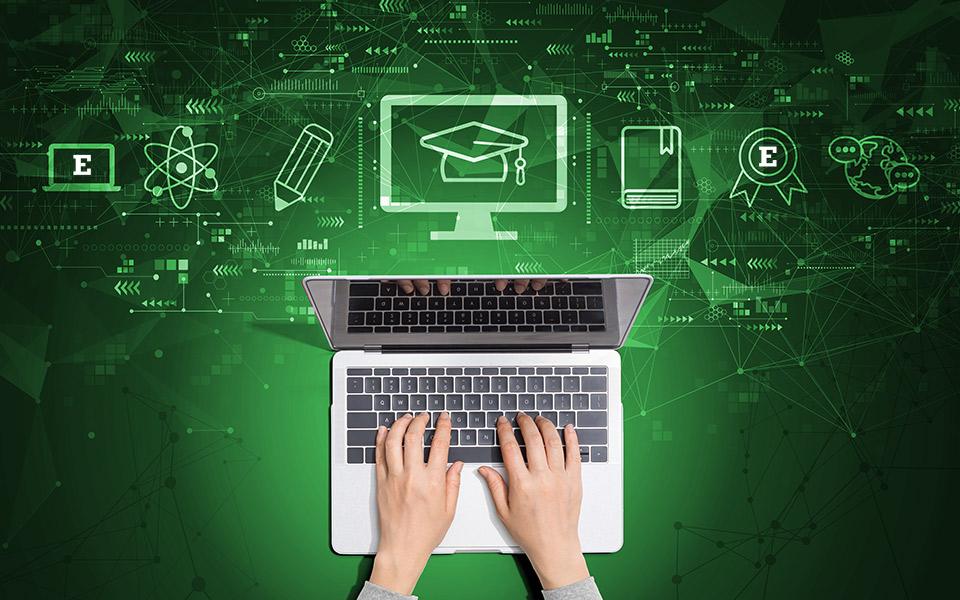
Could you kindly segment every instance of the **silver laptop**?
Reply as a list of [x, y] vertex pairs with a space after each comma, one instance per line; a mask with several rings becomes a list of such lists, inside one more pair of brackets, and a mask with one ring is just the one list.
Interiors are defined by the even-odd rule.
[[[623, 437], [619, 348], [623, 343], [653, 282], [649, 275], [545, 275], [549, 283], [540, 291], [517, 294], [512, 284], [500, 292], [493, 281], [506, 276], [488, 275], [453, 279], [448, 296], [437, 293], [435, 276], [308, 277], [302, 282], [332, 348], [337, 351], [332, 362], [330, 424], [332, 548], [339, 554], [375, 554], [378, 542], [378, 521], [375, 494], [374, 441], [378, 425], [389, 426], [404, 413], [430, 412], [432, 425], [443, 410], [454, 420], [449, 460], [465, 462], [456, 517], [436, 553], [475, 552], [520, 553], [520, 548], [499, 522], [486, 486], [475, 470], [486, 463], [504, 473], [494, 423], [502, 413], [513, 421], [517, 412], [543, 416], [560, 426], [573, 422], [580, 440], [584, 491], [579, 533], [584, 552], [615, 552], [623, 543]], [[431, 279], [430, 294], [403, 294], [396, 279]], [[427, 430], [424, 453], [428, 454], [432, 430]], [[550, 510], [549, 499], [544, 499], [544, 510]]]

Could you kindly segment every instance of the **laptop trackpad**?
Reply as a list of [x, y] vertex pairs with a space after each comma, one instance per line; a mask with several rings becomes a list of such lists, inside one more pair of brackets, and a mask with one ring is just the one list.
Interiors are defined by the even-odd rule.
[[[488, 552], [492, 551], [519, 552], [518, 548], [504, 527], [497, 514], [486, 483], [477, 470], [482, 464], [466, 464], [461, 475], [461, 485], [456, 516], [437, 552], [468, 552], [472, 551]], [[503, 473], [502, 467], [496, 469]]]

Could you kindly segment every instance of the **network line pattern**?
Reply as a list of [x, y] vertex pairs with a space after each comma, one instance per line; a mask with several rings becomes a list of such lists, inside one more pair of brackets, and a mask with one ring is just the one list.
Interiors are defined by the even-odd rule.
[[[937, 598], [952, 590], [960, 481], [957, 441], [960, 346], [960, 39], [954, 34], [960, 6], [939, 0], [877, 7], [735, 0], [653, 6], [628, 2], [478, 2], [387, 0], [366, 2], [52, 3], [40, 14], [26, 0], [0, 0], [4, 63], [0, 102], [0, 596], [15, 598], [210, 598], [351, 597], [369, 572], [370, 560], [336, 555], [329, 549], [328, 350], [300, 285], [302, 276], [320, 274], [651, 273], [657, 282], [622, 352], [625, 431], [625, 546], [619, 553], [587, 557], [605, 598]], [[522, 187], [513, 163], [503, 183], [460, 184], [458, 192], [509, 185], [492, 217], [493, 230], [516, 232], [515, 240], [433, 240], [432, 232], [454, 230], [457, 212], [382, 209], [382, 98], [462, 95], [562, 97], [566, 105], [566, 178], [564, 210], [525, 212], [544, 190], [543, 138], [524, 126], [545, 115], [499, 122], [496, 113], [397, 113], [391, 120], [410, 129], [408, 138], [394, 137], [391, 168], [409, 181], [444, 185], [438, 156], [416, 140], [474, 120], [527, 139]], [[517, 597], [540, 592], [509, 557], [452, 556], [433, 559], [416, 591], [421, 597]], [[620, 200], [638, 172], [622, 155], [623, 133], [675, 129], [682, 133], [668, 155], [679, 204], [625, 207]], [[741, 147], [761, 129], [789, 139], [792, 194], [743, 179]], [[112, 147], [109, 165], [55, 162], [54, 145]], [[50, 185], [89, 166], [113, 192]], [[397, 207], [434, 201], [413, 187], [397, 188]], [[291, 196], [278, 197], [277, 181], [293, 183]], [[664, 154], [654, 147], [644, 155], [655, 166]]]

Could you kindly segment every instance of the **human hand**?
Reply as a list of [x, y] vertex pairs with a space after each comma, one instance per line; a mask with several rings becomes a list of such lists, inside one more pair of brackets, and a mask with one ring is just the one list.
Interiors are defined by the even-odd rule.
[[[428, 295], [431, 290], [430, 281], [425, 279], [411, 280], [397, 280], [398, 285], [403, 292], [407, 294], [412, 294], [415, 290], [421, 295]], [[524, 293], [528, 287], [532, 288], [535, 292], [543, 288], [547, 281], [546, 279], [517, 279], [513, 281], [515, 291], [519, 294]], [[447, 279], [439, 279], [437, 282], [437, 291], [442, 295], [448, 295], [450, 291], [451, 280]], [[497, 279], [495, 282], [496, 289], [501, 292], [505, 290], [509, 283], [508, 279]]]
[[459, 493], [460, 479], [463, 463], [459, 461], [446, 468], [451, 434], [451, 419], [445, 411], [438, 419], [428, 462], [424, 464], [423, 437], [430, 418], [428, 413], [421, 413], [417, 417], [407, 414], [398, 419], [388, 431], [382, 425], [377, 432], [375, 456], [380, 538], [370, 582], [390, 590], [410, 595], [431, 553], [442, 540], [454, 518]]
[[497, 420], [497, 430], [504, 463], [509, 481], [509, 487], [498, 472], [486, 466], [479, 469], [489, 488], [499, 517], [509, 532], [529, 557], [544, 589], [554, 589], [590, 577], [580, 546], [578, 527], [582, 496], [581, 463], [577, 434], [570, 423], [564, 429], [566, 444], [565, 454], [557, 429], [552, 422], [540, 416], [534, 420], [522, 412], [517, 417], [527, 451], [527, 465], [523, 460], [519, 446], [509, 422], [503, 415]]

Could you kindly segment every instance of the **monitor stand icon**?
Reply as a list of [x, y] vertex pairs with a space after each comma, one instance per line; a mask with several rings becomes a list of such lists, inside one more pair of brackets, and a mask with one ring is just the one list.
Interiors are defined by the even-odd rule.
[[[383, 97], [380, 106], [380, 205], [385, 212], [409, 213], [456, 213], [455, 228], [449, 231], [431, 231], [431, 240], [517, 240], [517, 231], [500, 231], [494, 228], [495, 215], [507, 213], [561, 212], [567, 207], [567, 105], [564, 97], [557, 95], [466, 95], [391, 95]], [[548, 159], [539, 165], [540, 177], [533, 181], [529, 175], [528, 152], [533, 143], [531, 138], [506, 125], [502, 111], [535, 119], [549, 115], [547, 137], [550, 146], [538, 142], [537, 149], [549, 148]], [[415, 160], [407, 161], [416, 145], [435, 152], [436, 162], [431, 162], [436, 173], [430, 193], [417, 189], [418, 199], [409, 199], [411, 183], [402, 186], [397, 180], [409, 175], [409, 168], [418, 164]], [[425, 117], [412, 144], [395, 131], [409, 124], [408, 110], [418, 111]], [[475, 193], [475, 199], [463, 201], [463, 193]], [[465, 113], [485, 116], [477, 119], [462, 118]], [[504, 186], [510, 186], [511, 193], [504, 193]], [[449, 125], [438, 130], [436, 124]]]

